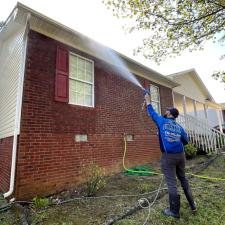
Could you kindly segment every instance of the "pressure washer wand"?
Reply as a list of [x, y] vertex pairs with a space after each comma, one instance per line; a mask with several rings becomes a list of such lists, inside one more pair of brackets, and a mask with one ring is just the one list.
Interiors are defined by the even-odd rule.
[[[144, 91], [144, 96], [147, 94], [151, 95], [150, 94], [150, 90], [148, 89], [143, 89]], [[142, 112], [144, 109], [144, 107], [146, 103], [145, 99], [142, 105]]]
[[148, 89], [144, 89], [144, 96], [147, 94], [151, 95], [150, 94], [150, 90]]

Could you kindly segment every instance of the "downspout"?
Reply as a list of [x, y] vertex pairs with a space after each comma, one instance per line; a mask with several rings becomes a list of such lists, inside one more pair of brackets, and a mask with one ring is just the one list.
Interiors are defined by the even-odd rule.
[[[20, 123], [22, 104], [23, 89], [24, 81], [25, 67], [26, 57], [27, 43], [27, 39], [29, 27], [30, 13], [28, 13], [26, 21], [25, 30], [24, 34], [23, 35], [23, 44], [22, 61], [19, 74], [19, 84], [18, 84], [16, 105], [14, 133], [13, 140], [12, 158], [11, 165], [10, 185], [8, 192], [7, 192], [3, 194], [4, 198], [7, 198], [13, 194], [15, 185], [16, 162], [17, 150], [17, 145], [18, 135], [20, 132]], [[12, 202], [15, 199], [11, 199]]]

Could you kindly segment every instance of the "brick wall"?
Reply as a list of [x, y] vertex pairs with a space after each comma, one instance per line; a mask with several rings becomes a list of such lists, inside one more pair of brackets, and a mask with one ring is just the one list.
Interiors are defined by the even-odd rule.
[[6, 137], [8, 138], [0, 139], [0, 192], [2, 192], [3, 193], [8, 191], [9, 190], [10, 178], [11, 165], [12, 155], [13, 141], [13, 137]]
[[[156, 126], [145, 114], [143, 118], [140, 114], [140, 110], [143, 99], [143, 95], [142, 90], [119, 76], [108, 65], [97, 59], [87, 55], [75, 49], [69, 49], [78, 54], [93, 60], [95, 64], [95, 108], [82, 107], [54, 101], [55, 64], [56, 58], [56, 47], [58, 43], [54, 40], [30, 30], [29, 35], [22, 112], [21, 134], [20, 134], [18, 155], [17, 170], [16, 197], [20, 199], [30, 198], [37, 195], [41, 196], [50, 194], [73, 186], [82, 181], [81, 168], [82, 164], [88, 164], [91, 160], [102, 166], [109, 172], [122, 170], [123, 142], [123, 132], [133, 134], [135, 140], [128, 144], [127, 166], [131, 166], [146, 163], [159, 159], [160, 155]], [[172, 105], [172, 94], [171, 89], [158, 85], [160, 89], [162, 108]], [[88, 134], [88, 142], [82, 143], [77, 143], [74, 138], [76, 134]], [[144, 79], [139, 79], [143, 85]], [[150, 132], [146, 127], [150, 128]]]

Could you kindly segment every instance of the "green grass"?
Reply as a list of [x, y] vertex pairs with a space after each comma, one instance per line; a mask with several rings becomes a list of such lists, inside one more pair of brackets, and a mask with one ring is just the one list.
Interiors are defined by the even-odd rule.
[[[205, 184], [206, 187], [202, 189], [193, 189], [193, 192], [195, 200], [196, 201], [198, 210], [194, 215], [189, 207], [183, 194], [182, 193], [181, 200], [181, 211], [180, 209], [181, 218], [178, 220], [173, 218], [165, 217], [161, 214], [161, 210], [167, 206], [167, 196], [163, 197], [152, 209], [149, 221], [149, 224], [159, 225], [164, 224], [169, 225], [169, 224], [173, 225], [177, 224], [182, 225], [221, 225], [225, 224], [224, 217], [225, 219], [225, 188], [221, 185], [218, 190], [213, 187], [207, 187], [207, 184]], [[142, 210], [136, 214], [131, 217], [131, 219], [136, 222], [132, 225], [142, 225], [148, 213], [148, 210]], [[121, 223], [116, 223], [118, 225]]]
[[[181, 208], [180, 212], [181, 216], [179, 220], [165, 217], [161, 214], [161, 210], [167, 206], [168, 202], [168, 196], [166, 195], [159, 201], [156, 202], [152, 208], [148, 224], [159, 225], [225, 225], [225, 182], [212, 182], [195, 178], [191, 178], [190, 183], [195, 200], [197, 203], [198, 210], [196, 214], [193, 215], [181, 190]], [[96, 225], [101, 224], [113, 216], [120, 215], [135, 204], [140, 197], [131, 197], [127, 198], [106, 199], [86, 200], [78, 200], [62, 205], [51, 207], [45, 210], [41, 209], [31, 210], [32, 225]], [[131, 194], [135, 194], [152, 191], [156, 189], [160, 182], [160, 176], [148, 177], [127, 177], [120, 174], [107, 178], [107, 184], [105, 188], [97, 194], [97, 196], [104, 195]], [[220, 176], [225, 177], [225, 156], [216, 159], [216, 161], [205, 170], [201, 172], [202, 175], [219, 177]], [[116, 223], [116, 225], [142, 225], [148, 214], [148, 209], [143, 209], [129, 217]], [[18, 212], [14, 209], [12, 209], [4, 213], [0, 213], [0, 225], [8, 225], [19, 224], [18, 218], [19, 218]], [[187, 166], [190, 167], [197, 164], [198, 165], [203, 163], [206, 158], [201, 156], [187, 162]], [[201, 187], [203, 188], [196, 189], [196, 187]]]

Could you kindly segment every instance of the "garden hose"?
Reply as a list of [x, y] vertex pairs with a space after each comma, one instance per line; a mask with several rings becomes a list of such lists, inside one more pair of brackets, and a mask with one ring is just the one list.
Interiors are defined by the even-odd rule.
[[201, 178], [199, 179], [204, 179], [214, 181], [225, 181], [225, 178], [210, 177], [206, 176], [199, 175], [191, 173], [186, 173], [194, 177]]
[[125, 134], [124, 137], [124, 147], [123, 162], [123, 167], [125, 171], [135, 173], [146, 173], [154, 175], [163, 175], [162, 173], [149, 171], [140, 171], [142, 170], [137, 171], [130, 169], [127, 168], [125, 164], [125, 161], [127, 149], [127, 142]]
[[[125, 160], [127, 151], [127, 142], [125, 134], [124, 137], [124, 146], [123, 163], [123, 167], [125, 171], [135, 173], [146, 173], [154, 175], [160, 175], [162, 176], [163, 174], [158, 172], [146, 171], [137, 171], [130, 169], [127, 168], [125, 164]], [[204, 179], [212, 181], [225, 181], [225, 178], [210, 177], [201, 175], [199, 175], [191, 173], [185, 173], [187, 174], [200, 179]]]
[[11, 208], [11, 204], [8, 204], [2, 207], [0, 207], [0, 213], [4, 212], [10, 209]]

